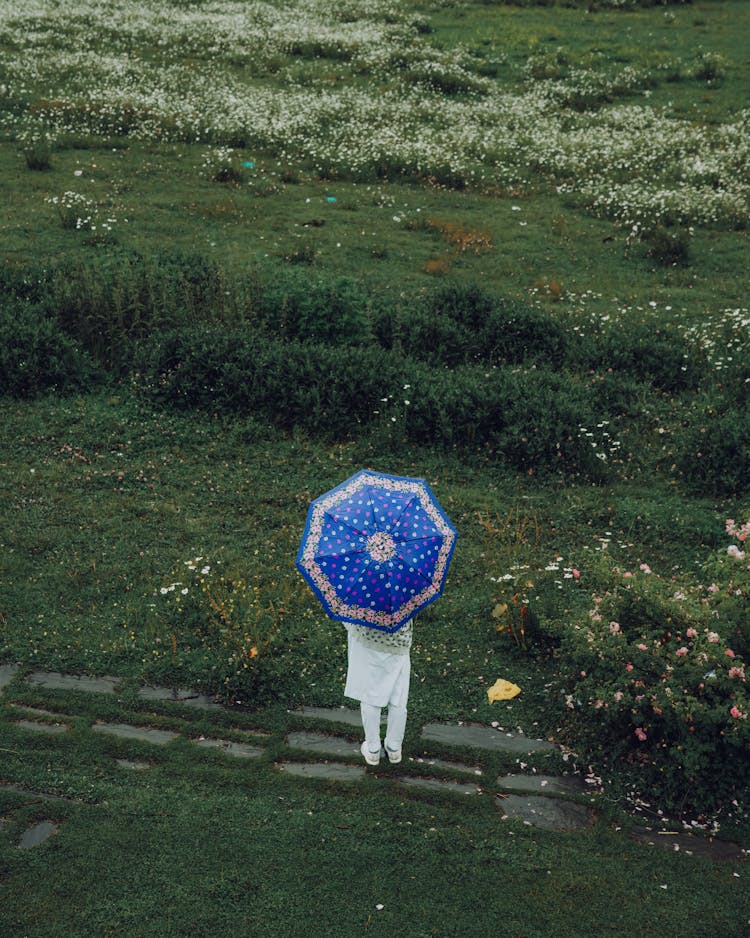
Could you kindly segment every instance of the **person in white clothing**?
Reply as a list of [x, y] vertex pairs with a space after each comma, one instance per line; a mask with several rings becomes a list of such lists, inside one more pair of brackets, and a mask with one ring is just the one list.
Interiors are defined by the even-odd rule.
[[390, 762], [395, 764], [401, 761], [403, 740], [406, 726], [410, 676], [410, 651], [413, 629], [412, 620], [408, 620], [397, 632], [391, 633], [351, 623], [344, 623], [348, 633], [348, 666], [345, 696], [359, 701], [365, 737], [361, 747], [362, 756], [369, 765], [377, 765], [381, 757], [381, 709], [387, 706], [388, 710], [385, 740], [385, 751]]

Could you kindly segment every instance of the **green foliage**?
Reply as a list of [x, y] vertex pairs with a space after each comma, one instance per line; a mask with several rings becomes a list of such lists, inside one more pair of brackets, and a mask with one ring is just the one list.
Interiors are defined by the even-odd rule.
[[670, 811], [712, 812], [741, 794], [750, 782], [750, 698], [746, 688], [745, 663], [729, 642], [727, 625], [711, 615], [710, 595], [700, 587], [660, 578], [646, 569], [634, 575], [611, 567], [605, 577], [607, 588], [595, 597], [589, 615], [562, 633], [560, 655], [572, 731], [583, 758], [611, 770], [616, 767], [631, 774], [639, 791], [647, 793]]
[[103, 376], [85, 352], [80, 349], [74, 341], [63, 333], [58, 323], [38, 308], [28, 304], [6, 303], [0, 310], [0, 394], [20, 398], [27, 398], [54, 391], [60, 394], [69, 394], [89, 391], [102, 382]]
[[750, 492], [750, 412], [742, 401], [714, 393], [701, 399], [690, 412], [675, 438], [675, 462], [689, 489], [702, 494], [739, 495]]
[[342, 441], [381, 427], [390, 428], [399, 440], [418, 445], [483, 452], [520, 470], [571, 472], [595, 479], [604, 478], [611, 450], [593, 448], [584, 428], [602, 422], [587, 386], [566, 376], [542, 370], [462, 366], [452, 370], [436, 369], [378, 348], [332, 347], [274, 340], [253, 331], [205, 330], [167, 334], [141, 348], [137, 386], [153, 400], [173, 406], [249, 414], [287, 430], [296, 428]]
[[647, 256], [662, 265], [670, 267], [689, 264], [690, 258], [690, 233], [683, 228], [673, 229], [668, 228], [664, 225], [658, 225], [642, 234], [641, 239], [646, 246]]

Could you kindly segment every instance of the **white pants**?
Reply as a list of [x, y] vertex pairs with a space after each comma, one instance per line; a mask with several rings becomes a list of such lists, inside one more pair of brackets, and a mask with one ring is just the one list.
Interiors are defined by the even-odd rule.
[[348, 668], [345, 695], [360, 701], [362, 721], [368, 748], [373, 752], [381, 750], [380, 724], [382, 707], [388, 706], [388, 713], [385, 746], [393, 752], [401, 749], [405, 731], [410, 678], [410, 658], [408, 654], [400, 655], [374, 649], [359, 642], [350, 632], [348, 644]]
[[[407, 707], [389, 704], [385, 741], [385, 748], [394, 752], [401, 749], [406, 726], [407, 714]], [[360, 707], [367, 748], [372, 752], [379, 752], [381, 748], [381, 739], [380, 735], [381, 723], [381, 708], [362, 702]]]

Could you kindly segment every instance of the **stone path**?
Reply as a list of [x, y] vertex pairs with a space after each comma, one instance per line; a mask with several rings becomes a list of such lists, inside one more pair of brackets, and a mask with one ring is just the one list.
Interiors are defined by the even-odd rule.
[[[470, 755], [471, 763], [422, 754], [393, 767], [384, 758], [378, 767], [365, 767], [359, 754], [361, 726], [359, 712], [346, 708], [305, 707], [288, 713], [293, 721], [310, 728], [290, 730], [282, 741], [289, 752], [273, 763], [278, 772], [304, 779], [320, 779], [342, 783], [358, 783], [368, 777], [428, 796], [492, 797], [502, 820], [517, 821], [539, 829], [568, 833], [582, 830], [597, 823], [596, 794], [579, 775], [507, 774], [497, 778], [487, 787], [484, 760], [501, 753], [516, 760], [559, 751], [552, 742], [484, 725], [427, 723], [420, 736], [428, 752], [432, 743], [440, 751], [457, 749], [459, 756]], [[261, 759], [266, 753], [267, 731], [232, 728], [232, 739], [197, 736], [148, 726], [96, 721], [90, 728], [91, 732], [163, 747], [182, 737], [194, 745], [242, 761]], [[745, 860], [748, 853], [735, 844], [684, 832], [655, 831], [643, 826], [630, 829], [630, 839], [647, 845], [720, 859]], [[75, 675], [37, 670], [25, 677], [26, 687], [113, 695], [121, 682], [118, 677]], [[18, 712], [12, 725], [24, 731], [58, 735], [72, 731], [74, 717], [8, 700], [5, 706]], [[137, 691], [140, 700], [153, 704], [227, 712], [217, 701], [190, 689], [144, 686]], [[18, 847], [26, 849], [39, 845], [57, 832], [58, 823], [42, 820], [22, 834]], [[8, 688], [17, 677], [18, 667], [0, 664], [0, 698], [8, 697]], [[126, 771], [148, 772], [152, 764], [141, 759], [116, 758], [112, 762]], [[12, 791], [42, 799], [56, 799], [52, 795], [20, 789], [0, 782], [0, 790]]]

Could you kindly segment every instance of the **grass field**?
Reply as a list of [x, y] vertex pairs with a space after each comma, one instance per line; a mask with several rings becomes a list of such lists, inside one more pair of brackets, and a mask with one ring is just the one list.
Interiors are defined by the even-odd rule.
[[[14, 708], [0, 707], [0, 782], [73, 800], [48, 803], [0, 790], [0, 929], [3, 935], [340, 935], [471, 936], [503, 930], [529, 938], [593, 935], [740, 936], [750, 920], [744, 867], [643, 848], [624, 839], [640, 801], [663, 798], [661, 818], [750, 844], [747, 792], [734, 768], [747, 753], [743, 651], [748, 645], [745, 566], [729, 567], [727, 518], [750, 518], [747, 349], [749, 6], [740, 0], [675, 3], [348, 3], [333, 10], [319, 3], [77, 2], [73, 10], [40, 1], [23, 10], [0, 0], [0, 190], [6, 209], [0, 228], [0, 664], [124, 676], [127, 690], [111, 702], [30, 689], [18, 679], [5, 698], [73, 716], [75, 733], [32, 739], [14, 726]], [[492, 802], [404, 794], [369, 777], [355, 789], [284, 778], [274, 769], [295, 705], [340, 705], [346, 664], [343, 628], [325, 620], [293, 567], [308, 502], [361, 467], [427, 478], [460, 533], [445, 597], [420, 615], [415, 638], [407, 749], [421, 751], [419, 728], [428, 721], [499, 722], [564, 741], [606, 784], [598, 826], [575, 837], [502, 824]], [[639, 584], [647, 625], [678, 645], [695, 630], [733, 651], [721, 675], [724, 697], [710, 698], [701, 661], [679, 687], [685, 729], [650, 754], [674, 783], [652, 788], [631, 738], [644, 724], [638, 694], [617, 747], [594, 703], [599, 692], [581, 683], [567, 638], [623, 588], [623, 572]], [[88, 729], [95, 719], [148, 721], [189, 734], [217, 733], [231, 718], [145, 708], [134, 693], [145, 682], [198, 687], [232, 702], [231, 726], [267, 727], [273, 739], [262, 761], [246, 769], [177, 741], [156, 755], [145, 744], [108, 743]], [[250, 660], [246, 621], [222, 635], [207, 620], [180, 618], [161, 593], [195, 557], [256, 589], [283, 614], [267, 653]], [[31, 852], [16, 849], [16, 834], [35, 818], [62, 820], [59, 836]], [[324, 427], [347, 410], [346, 361], [370, 362], [351, 389], [366, 402], [345, 432]], [[500, 676], [523, 687], [512, 702], [488, 704], [486, 689]], [[530, 608], [542, 634], [513, 641], [520, 605]], [[486, 300], [501, 324], [499, 337], [468, 308]], [[155, 763], [144, 776], [114, 768], [119, 755]], [[690, 783], [682, 746], [701, 766]], [[737, 749], [712, 749], [721, 732]]]

